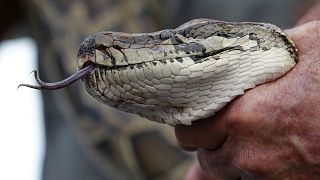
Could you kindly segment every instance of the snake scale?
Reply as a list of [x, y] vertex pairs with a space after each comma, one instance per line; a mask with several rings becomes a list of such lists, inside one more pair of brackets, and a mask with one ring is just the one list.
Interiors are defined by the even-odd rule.
[[234, 98], [243, 94], [245, 90], [252, 88], [258, 85], [276, 80], [295, 66], [297, 57], [297, 51], [294, 45], [283, 31], [274, 25], [266, 23], [242, 22], [226, 22], [207, 19], [195, 19], [184, 24], [175, 29], [168, 29], [151, 33], [100, 32], [88, 37], [81, 43], [78, 54], [78, 72], [70, 77], [60, 82], [48, 83], [41, 81], [35, 71], [35, 76], [39, 86], [24, 84], [19, 85], [39, 89], [56, 89], [61, 88], [81, 78], [88, 93], [103, 103], [126, 112], [134, 113], [153, 121], [172, 125], [181, 124], [190, 125], [194, 121], [212, 116]]

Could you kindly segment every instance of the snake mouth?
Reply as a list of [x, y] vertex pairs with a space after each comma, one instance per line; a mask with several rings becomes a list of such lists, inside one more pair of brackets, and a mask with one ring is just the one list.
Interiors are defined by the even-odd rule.
[[65, 79], [64, 79], [60, 81], [51, 83], [42, 81], [39, 76], [37, 71], [32, 71], [34, 74], [35, 79], [38, 84], [39, 85], [23, 84], [19, 84], [18, 88], [22, 86], [40, 90], [55, 90], [63, 88], [83, 78], [91, 73], [98, 65], [94, 63], [95, 56], [94, 49], [95, 45], [94, 36], [93, 36], [86, 38], [82, 44], [80, 46], [78, 54], [78, 71]]
[[21, 84], [18, 87], [18, 88], [22, 86], [40, 90], [55, 90], [60, 89], [66, 87], [71, 84], [83, 78], [92, 72], [92, 71], [98, 66], [90, 61], [85, 62], [82, 67], [75, 73], [63, 80], [56, 82], [50, 83], [42, 81], [38, 75], [38, 73], [37, 71], [33, 71], [35, 79], [39, 85]]

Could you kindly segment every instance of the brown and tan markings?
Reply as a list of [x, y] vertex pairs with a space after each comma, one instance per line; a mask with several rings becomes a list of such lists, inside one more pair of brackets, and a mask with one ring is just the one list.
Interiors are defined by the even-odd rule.
[[[191, 160], [190, 156], [177, 149], [171, 130], [162, 126], [142, 120], [137, 116], [128, 115], [102, 106], [94, 100], [86, 95], [83, 89], [76, 86], [51, 94], [44, 92], [45, 98], [51, 105], [45, 103], [45, 107], [55, 108], [69, 124], [73, 129], [86, 154], [102, 173], [113, 172], [105, 177], [114, 176], [129, 179], [181, 179]], [[34, 35], [39, 43], [40, 63], [40, 76], [46, 79], [54, 80], [61, 79], [75, 71], [77, 50], [83, 38], [93, 33], [105, 29], [138, 32], [154, 31], [164, 26], [154, 22], [164, 22], [161, 1], [153, 1], [141, 0], [133, 1], [129, 0], [105, 1], [74, 1], [52, 0], [33, 0], [24, 1]], [[173, 173], [171, 169], [177, 169]]]

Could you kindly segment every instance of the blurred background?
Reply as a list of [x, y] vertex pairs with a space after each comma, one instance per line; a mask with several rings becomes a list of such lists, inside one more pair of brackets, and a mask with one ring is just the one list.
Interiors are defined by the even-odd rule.
[[62, 90], [52, 91], [38, 91], [25, 88], [16, 89], [19, 83], [34, 83], [33, 75], [28, 74], [35, 69], [39, 69], [42, 80], [51, 82], [62, 80], [77, 70], [76, 59], [78, 46], [85, 37], [97, 32], [105, 30], [132, 32], [149, 32], [169, 28], [174, 28], [192, 19], [199, 18], [208, 18], [227, 21], [255, 21], [272, 23], [284, 28], [290, 28], [308, 5], [308, 1], [294, 0], [174, 0], [59, 0], [12, 0], [0, 2], [1, 16], [0, 36], [2, 40], [0, 46], [1, 99], [0, 104], [1, 114], [0, 137], [1, 141], [0, 156], [0, 179], [80, 179], [183, 179], [188, 168], [194, 161], [194, 154], [183, 152], [177, 147], [174, 135], [171, 127], [154, 123], [134, 115], [120, 112], [99, 103], [91, 97], [87, 95], [80, 82]]
[[[41, 97], [39, 91], [25, 91], [17, 90], [18, 84], [23, 81], [27, 81], [30, 70], [37, 68], [37, 50], [35, 42], [30, 38], [18, 38], [16, 39], [3, 41], [0, 45], [0, 82], [3, 82], [2, 89], [0, 95], [1, 122], [0, 129], [0, 140], [1, 144], [0, 157], [0, 167], [1, 171], [0, 175], [0, 179], [19, 179], [32, 180], [41, 179], [44, 150], [44, 140], [43, 111]], [[19, 52], [15, 51], [19, 48]]]

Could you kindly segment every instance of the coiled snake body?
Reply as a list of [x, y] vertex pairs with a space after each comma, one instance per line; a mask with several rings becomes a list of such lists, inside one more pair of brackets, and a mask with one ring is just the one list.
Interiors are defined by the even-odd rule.
[[100, 32], [85, 39], [81, 45], [78, 54], [78, 68], [81, 69], [76, 75], [56, 84], [43, 82], [36, 76], [40, 86], [22, 85], [39, 89], [55, 89], [60, 88], [78, 79], [82, 78], [88, 93], [101, 102], [124, 111], [137, 114], [151, 120], [172, 125], [179, 124], [189, 125], [193, 121], [212, 116], [234, 98], [243, 94], [245, 90], [252, 88], [260, 84], [272, 81], [282, 76], [294, 66], [297, 55], [296, 49], [282, 30], [273, 25], [265, 23], [253, 23], [247, 22], [235, 23], [202, 19], [197, 19], [188, 22], [175, 29], [164, 30], [152, 33], [136, 33]]

